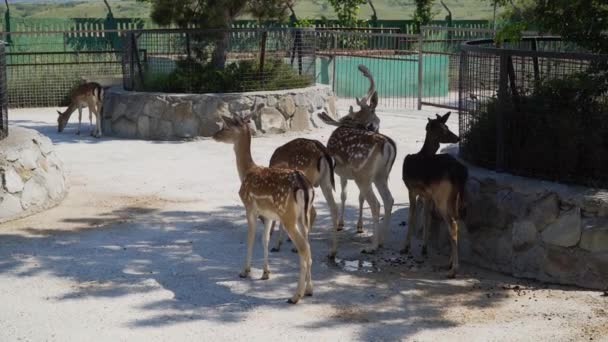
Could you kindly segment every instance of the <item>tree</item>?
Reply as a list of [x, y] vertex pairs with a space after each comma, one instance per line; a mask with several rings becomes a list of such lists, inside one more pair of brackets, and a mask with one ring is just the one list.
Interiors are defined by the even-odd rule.
[[[226, 30], [231, 28], [234, 20], [239, 16], [247, 13], [251, 14], [257, 19], [262, 21], [273, 18], [278, 13], [286, 11], [286, 2], [291, 0], [137, 0], [152, 3], [151, 18], [156, 24], [167, 26], [175, 23], [178, 27], [185, 28], [192, 26], [205, 29], [221, 29]], [[229, 40], [229, 31], [218, 31], [214, 39], [215, 47], [212, 54], [211, 62], [216, 68], [223, 69], [225, 65]]]
[[416, 7], [413, 18], [414, 24], [414, 29], [416, 33], [420, 33], [421, 26], [427, 25], [431, 22], [433, 15], [432, 10], [433, 0], [414, 0]]
[[367, 3], [367, 0], [328, 0], [335, 12], [339, 22], [341, 26], [346, 27], [355, 27], [359, 26], [358, 13], [359, 15], [360, 6]]

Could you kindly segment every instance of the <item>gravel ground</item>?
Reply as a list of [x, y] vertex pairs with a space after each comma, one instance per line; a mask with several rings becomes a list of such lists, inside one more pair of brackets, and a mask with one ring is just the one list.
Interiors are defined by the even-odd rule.
[[[416, 152], [421, 147], [426, 119], [434, 111], [382, 112], [382, 131], [396, 141], [399, 152], [389, 183], [396, 203], [387, 247], [374, 256], [360, 254], [361, 248], [370, 242], [370, 233], [355, 235], [357, 190], [351, 183], [347, 212], [347, 227], [340, 235], [337, 263], [328, 263], [325, 257], [328, 247], [330, 219], [322, 196], [317, 192], [319, 217], [312, 233], [314, 297], [306, 297], [296, 306], [284, 303], [295, 289], [298, 265], [288, 243], [281, 252], [270, 254], [271, 279], [261, 280], [262, 253], [258, 229], [251, 280], [237, 277], [245, 255], [246, 224], [238, 193], [239, 184], [232, 147], [209, 140], [185, 142], [157, 142], [74, 136], [76, 123], [71, 123], [63, 134], [57, 134], [55, 108], [12, 110], [10, 116], [13, 124], [34, 128], [51, 137], [67, 167], [71, 193], [60, 206], [32, 217], [0, 225], [0, 341], [163, 340], [291, 340], [540, 341], [608, 341], [608, 295], [596, 292], [517, 279], [464, 264], [457, 279], [445, 279], [446, 255], [433, 255], [424, 260], [415, 248], [412, 258], [397, 254], [405, 235], [408, 206], [406, 190], [399, 177], [404, 154]], [[310, 132], [254, 138], [252, 148], [255, 161], [266, 165], [275, 147], [300, 135], [326, 142], [332, 129], [327, 127]], [[451, 117], [450, 127], [457, 131], [457, 117]], [[366, 207], [366, 223], [372, 218]]]

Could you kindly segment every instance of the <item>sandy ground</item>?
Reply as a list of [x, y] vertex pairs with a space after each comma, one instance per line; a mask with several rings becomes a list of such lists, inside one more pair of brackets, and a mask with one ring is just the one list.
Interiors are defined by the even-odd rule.
[[[398, 252], [404, 238], [408, 206], [406, 189], [400, 180], [401, 164], [405, 154], [418, 151], [422, 143], [425, 121], [432, 111], [381, 114], [383, 132], [398, 142], [398, 158], [389, 183], [396, 203], [387, 248], [372, 257], [358, 253], [370, 240], [370, 234], [355, 235], [357, 192], [353, 183], [350, 187], [346, 230], [340, 234], [339, 264], [328, 263], [325, 257], [328, 247], [329, 215], [319, 190], [317, 205], [320, 216], [312, 234], [314, 295], [294, 306], [284, 303], [296, 287], [297, 257], [286, 248], [271, 255], [271, 280], [260, 281], [262, 261], [260, 230], [256, 239], [252, 279], [241, 280], [237, 275], [244, 261], [246, 228], [242, 205], [237, 194], [239, 184], [232, 147], [207, 140], [184, 142], [156, 142], [75, 136], [75, 122], [62, 134], [56, 134], [54, 109], [12, 110], [10, 114], [13, 124], [31, 127], [51, 137], [65, 163], [71, 187], [69, 197], [58, 207], [32, 217], [0, 225], [0, 341], [30, 340], [34, 341], [131, 340], [153, 341], [270, 340], [296, 340], [529, 341], [608, 341], [608, 298], [602, 293], [515, 279], [464, 264], [458, 279], [444, 279], [447, 256], [436, 255], [426, 261], [415, 250], [412, 258], [401, 257]], [[332, 129], [327, 127], [311, 132], [253, 139], [254, 160], [266, 165], [275, 147], [300, 135], [326, 142]], [[457, 117], [452, 117], [450, 126], [457, 131]], [[369, 223], [370, 214], [366, 207], [365, 217]]]

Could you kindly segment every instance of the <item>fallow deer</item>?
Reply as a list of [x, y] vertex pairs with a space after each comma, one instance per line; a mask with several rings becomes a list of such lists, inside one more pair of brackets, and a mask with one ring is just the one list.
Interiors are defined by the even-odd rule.
[[264, 252], [264, 262], [262, 279], [268, 279], [270, 272], [268, 264], [268, 247], [269, 235], [272, 221], [276, 220], [280, 221], [297, 249], [300, 260], [300, 271], [298, 285], [295, 293], [287, 302], [296, 304], [303, 295], [312, 295], [313, 289], [311, 275], [311, 269], [312, 259], [308, 237], [311, 221], [311, 213], [313, 206], [314, 190], [311, 184], [300, 171], [276, 168], [270, 168], [259, 166], [253, 161], [251, 154], [251, 132], [248, 124], [250, 116], [243, 118], [235, 116], [233, 118], [223, 117], [224, 126], [212, 137], [216, 141], [233, 144], [236, 157], [236, 163], [241, 184], [239, 195], [245, 207], [248, 225], [247, 254], [240, 277], [248, 277], [250, 273], [253, 247], [257, 217], [262, 217], [264, 222], [263, 244]]
[[[99, 84], [95, 82], [89, 82], [80, 85], [73, 90], [70, 96], [70, 103], [67, 109], [63, 112], [58, 111], [59, 116], [57, 120], [58, 122], [58, 132], [62, 133], [73, 112], [78, 108], [79, 116], [78, 130], [76, 134], [80, 136], [80, 132], [82, 117], [82, 107], [87, 106], [89, 110], [90, 125], [91, 129], [90, 134], [98, 138], [102, 136], [101, 125], [101, 121], [102, 105], [104, 93], [104, 88]], [[96, 124], [94, 129], [91, 128], [93, 127], [92, 118], [93, 113], [96, 118]]]
[[[282, 168], [293, 169], [301, 171], [311, 183], [315, 187], [320, 187], [329, 207], [332, 220], [333, 229], [332, 244], [328, 256], [331, 258], [335, 257], [337, 249], [338, 213], [337, 205], [333, 196], [333, 190], [335, 189], [334, 172], [334, 166], [333, 161], [326, 147], [320, 142], [316, 140], [297, 138], [277, 148], [272, 155], [269, 166], [275, 168]], [[283, 240], [282, 230], [280, 230], [276, 245], [271, 251], [275, 252], [279, 250]], [[313, 224], [317, 214], [313, 211], [312, 220]], [[271, 232], [274, 228], [274, 221], [271, 230]]]
[[[340, 223], [343, 223], [345, 207], [347, 181], [351, 179], [355, 181], [360, 191], [359, 200], [360, 204], [358, 228], [362, 227], [362, 205], [363, 199], [367, 200], [372, 212], [374, 232], [372, 245], [362, 252], [373, 253], [383, 245], [385, 233], [389, 227], [394, 200], [388, 187], [388, 178], [396, 157], [397, 150], [394, 141], [385, 135], [366, 130], [341, 126], [337, 128], [330, 137], [327, 146], [330, 153], [336, 162], [335, 169], [336, 174], [340, 177], [342, 190], [341, 199], [341, 210]], [[379, 226], [379, 205], [371, 184], [375, 184], [382, 198], [385, 212], [382, 229]]]
[[448, 154], [436, 154], [441, 143], [455, 143], [460, 140], [458, 136], [449, 130], [446, 123], [450, 115], [449, 112], [443, 116], [437, 115], [437, 119], [429, 119], [426, 128], [426, 137], [422, 149], [417, 153], [406, 156], [403, 163], [402, 178], [408, 190], [410, 207], [409, 212], [409, 226], [405, 243], [402, 253], [408, 253], [410, 246], [412, 233], [415, 229], [416, 215], [416, 202], [418, 195], [424, 199], [425, 223], [423, 234], [423, 254], [426, 254], [431, 215], [431, 210], [435, 209], [445, 222], [448, 228], [451, 245], [450, 269], [447, 276], [453, 278], [458, 270], [459, 265], [458, 252], [458, 226], [457, 222], [464, 194], [468, 173], [467, 167]]
[[372, 73], [364, 65], [360, 64], [358, 68], [365, 77], [369, 79], [370, 85], [366, 94], [360, 101], [357, 97], [356, 102], [361, 109], [355, 113], [351, 105], [349, 109], [349, 114], [336, 121], [325, 113], [318, 114], [319, 118], [327, 124], [335, 126], [340, 126], [364, 129], [376, 132], [378, 133], [380, 121], [375, 112], [378, 101], [377, 93], [375, 89], [375, 84]]

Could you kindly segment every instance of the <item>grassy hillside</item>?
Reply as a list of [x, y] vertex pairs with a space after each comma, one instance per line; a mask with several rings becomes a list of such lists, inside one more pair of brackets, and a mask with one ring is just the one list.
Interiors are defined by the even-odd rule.
[[[92, 0], [88, 1], [75, 1], [71, 2], [59, 1], [36, 1], [15, 3], [11, 5], [11, 16], [19, 17], [105, 17], [106, 9], [101, 0]], [[453, 13], [453, 19], [492, 19], [492, 8], [489, 0], [444, 0]], [[379, 19], [411, 19], [414, 9], [413, 0], [374, 0]], [[299, 17], [316, 18], [323, 16], [334, 18], [335, 16], [331, 7], [326, 0], [296, 0], [296, 12]], [[134, 0], [110, 0], [115, 17], [149, 17], [149, 5], [138, 3]], [[435, 19], [443, 19], [447, 13], [437, 1], [435, 8]], [[368, 19], [371, 15], [371, 10], [369, 6], [363, 6], [361, 12], [361, 19]], [[0, 5], [0, 12], [4, 12], [4, 6]]]

